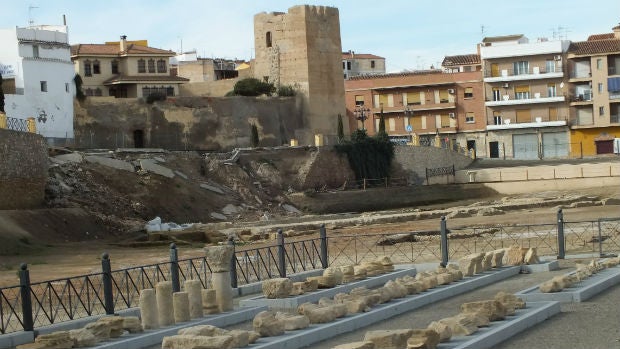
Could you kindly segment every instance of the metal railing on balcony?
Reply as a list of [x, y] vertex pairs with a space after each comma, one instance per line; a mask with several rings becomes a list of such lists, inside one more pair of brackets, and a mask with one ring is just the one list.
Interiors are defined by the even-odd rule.
[[496, 69], [488, 69], [484, 71], [484, 78], [493, 78], [510, 77], [522, 75], [535, 75], [555, 73], [562, 73], [562, 71], [554, 69], [550, 70], [547, 70], [546, 67], [530, 67], [526, 69], [517, 69], [511, 68], [494, 70]]

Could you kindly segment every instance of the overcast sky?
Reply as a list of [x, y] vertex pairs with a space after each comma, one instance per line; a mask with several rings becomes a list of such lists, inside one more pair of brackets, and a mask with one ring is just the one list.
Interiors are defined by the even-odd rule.
[[475, 45], [485, 36], [524, 34], [533, 41], [542, 36], [550, 39], [562, 37], [575, 41], [585, 40], [591, 34], [610, 32], [620, 22], [620, 0], [542, 0], [496, 1], [480, 0], [459, 1], [439, 0], [335, 0], [319, 1], [259, 0], [216, 1], [208, 0], [131, 0], [84, 1], [77, 0], [0, 0], [2, 4], [0, 14], [0, 27], [27, 26], [31, 19], [36, 24], [62, 24], [62, 14], [67, 16], [71, 44], [82, 43], [99, 43], [118, 40], [120, 35], [127, 35], [129, 40], [147, 39], [150, 46], [177, 51], [196, 50], [201, 57], [235, 58], [248, 60], [253, 58], [253, 15], [260, 12], [286, 12], [289, 7], [302, 4], [326, 5], [339, 8], [342, 45], [343, 51], [353, 50], [357, 53], [370, 53], [385, 57], [388, 72], [410, 69], [426, 69], [433, 65], [437, 66], [445, 55], [475, 53]]

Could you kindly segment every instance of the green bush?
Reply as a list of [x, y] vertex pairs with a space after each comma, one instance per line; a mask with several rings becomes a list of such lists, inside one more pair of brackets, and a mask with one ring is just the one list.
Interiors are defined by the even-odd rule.
[[74, 83], [76, 90], [76, 99], [81, 102], [85, 100], [86, 96], [82, 90], [82, 87], [83, 81], [80, 75], [76, 74], [74, 77]]
[[288, 85], [283, 85], [279, 87], [277, 91], [278, 96], [283, 97], [288, 97], [297, 95], [295, 90], [292, 86]]
[[247, 78], [237, 82], [234, 86], [233, 91], [235, 95], [246, 96], [251, 96], [270, 95], [274, 93], [276, 89], [273, 84], [267, 82], [263, 82], [255, 78]]
[[346, 154], [350, 165], [354, 172], [357, 180], [365, 179], [377, 179], [389, 177], [391, 164], [394, 156], [394, 147], [392, 143], [386, 135], [378, 134], [377, 137], [368, 137], [365, 130], [356, 130], [351, 135], [351, 140], [335, 146], [336, 150], [341, 153]]

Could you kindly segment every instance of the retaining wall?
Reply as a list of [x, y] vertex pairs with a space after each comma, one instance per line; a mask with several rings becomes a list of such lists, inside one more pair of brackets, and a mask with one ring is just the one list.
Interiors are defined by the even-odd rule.
[[31, 133], [0, 129], [0, 209], [15, 209], [38, 208], [43, 204], [48, 166], [47, 145], [43, 137], [39, 135]]

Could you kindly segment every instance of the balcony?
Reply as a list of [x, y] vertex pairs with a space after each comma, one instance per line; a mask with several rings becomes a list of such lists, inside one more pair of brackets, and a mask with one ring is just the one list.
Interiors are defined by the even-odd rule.
[[497, 71], [486, 70], [484, 74], [484, 82], [502, 82], [509, 81], [532, 80], [558, 78], [562, 78], [564, 74], [562, 71], [546, 71], [544, 67], [530, 67], [527, 71], [510, 69], [500, 69]]
[[[409, 110], [413, 110], [415, 112], [421, 111], [419, 112], [438, 110], [444, 110], [453, 109], [456, 107], [456, 103], [452, 102], [443, 102], [439, 103], [413, 104], [408, 104]], [[383, 106], [383, 113], [404, 113], [404, 108], [401, 104], [401, 106], [387, 107]], [[377, 115], [381, 112], [381, 107], [376, 107], [372, 109], [373, 113]]]
[[616, 114], [617, 115], [610, 115], [610, 123], [620, 123], [620, 115]]
[[535, 94], [534, 98], [514, 99], [514, 96], [507, 95], [503, 95], [501, 100], [487, 101], [485, 102], [485, 106], [489, 107], [500, 106], [520, 105], [527, 104], [536, 104], [547, 103], [564, 102], [566, 97], [562, 96], [543, 97], [538, 94]]
[[573, 105], [588, 104], [592, 102], [592, 91], [590, 90], [584, 90], [577, 94], [571, 95], [569, 101], [570, 99], [571, 105]]

